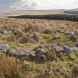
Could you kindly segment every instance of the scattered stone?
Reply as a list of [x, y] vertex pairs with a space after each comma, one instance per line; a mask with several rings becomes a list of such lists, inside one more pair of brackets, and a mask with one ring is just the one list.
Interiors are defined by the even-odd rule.
[[37, 43], [39, 40], [39, 35], [37, 32], [33, 33], [32, 39], [33, 38]]
[[23, 44], [28, 42], [29, 38], [25, 36], [23, 36], [17, 39], [18, 42]]
[[63, 47], [59, 44], [53, 44], [52, 46], [55, 50], [55, 52], [63, 52], [64, 51]]
[[11, 57], [12, 56], [16, 56], [14, 57], [24, 60], [26, 60], [30, 58], [29, 55], [30, 57], [31, 53], [29, 50], [25, 49], [19, 49], [21, 48], [15, 50], [11, 50], [10, 52]]
[[78, 43], [76, 43], [75, 46], [78, 47]]
[[7, 53], [8, 52], [10, 47], [9, 46], [8, 44], [0, 44], [0, 53]]
[[0, 29], [0, 34], [3, 35], [8, 35], [12, 33], [12, 31], [10, 30], [2, 29], [1, 31]]
[[77, 36], [75, 32], [69, 32], [68, 34], [70, 39], [73, 41], [77, 41]]
[[64, 46], [64, 53], [71, 53], [72, 51], [72, 50], [69, 46], [65, 45]]
[[39, 62], [42, 62], [47, 60], [46, 51], [44, 49], [40, 48], [38, 48], [35, 52], [35, 60]]
[[60, 33], [56, 32], [53, 34], [53, 39], [60, 39]]
[[46, 34], [51, 34], [52, 32], [52, 30], [50, 29], [46, 29], [42, 32]]
[[77, 47], [73, 47], [71, 48], [72, 52], [77, 52], [78, 50], [78, 48]]

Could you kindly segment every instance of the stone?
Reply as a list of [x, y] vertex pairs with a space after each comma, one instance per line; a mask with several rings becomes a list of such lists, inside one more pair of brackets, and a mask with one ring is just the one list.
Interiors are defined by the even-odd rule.
[[76, 43], [75, 46], [78, 47], [78, 43]]
[[77, 37], [76, 32], [69, 32], [68, 34], [70, 39], [73, 41], [76, 41], [77, 39]]
[[23, 44], [28, 42], [29, 38], [22, 36], [16, 40], [18, 41], [18, 42]]
[[69, 46], [65, 45], [64, 46], [64, 53], [71, 53], [72, 51], [72, 50]]
[[16, 49], [10, 48], [7, 54], [10, 56], [14, 56], [16, 53]]
[[36, 32], [34, 32], [32, 38], [36, 41], [38, 42], [39, 40], [39, 34]]
[[47, 60], [45, 55], [41, 54], [42, 55], [36, 55], [35, 57], [37, 62], [43, 62]]
[[9, 50], [10, 46], [7, 44], [2, 44], [1, 42], [0, 47], [0, 53], [7, 53]]
[[55, 32], [53, 36], [53, 39], [60, 39], [60, 33]]
[[47, 58], [46, 51], [44, 49], [40, 48], [38, 48], [35, 52], [35, 60], [38, 62], [42, 62], [47, 60]]
[[30, 51], [25, 49], [19, 48], [17, 49], [10, 49], [9, 54], [8, 52], [9, 56], [12, 56], [22, 60], [26, 60], [30, 58], [29, 56], [31, 55]]
[[42, 32], [46, 34], [51, 34], [52, 32], [52, 30], [50, 29], [46, 29]]
[[1, 31], [0, 29], [0, 34], [4, 35], [8, 35], [12, 33], [12, 31], [10, 30], [2, 29]]
[[78, 52], [78, 48], [76, 47], [71, 47], [72, 52]]
[[53, 44], [52, 46], [55, 50], [57, 52], [63, 52], [64, 50], [62, 46], [58, 44]]

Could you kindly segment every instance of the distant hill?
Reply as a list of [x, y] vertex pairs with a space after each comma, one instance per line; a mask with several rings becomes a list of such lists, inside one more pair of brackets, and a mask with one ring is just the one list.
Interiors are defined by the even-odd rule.
[[0, 10], [0, 17], [7, 16], [14, 16], [27, 15], [51, 15], [60, 14], [58, 15], [62, 14], [60, 15], [65, 14], [76, 14], [77, 16], [78, 12], [78, 8], [74, 9], [68, 10], [63, 9], [59, 9], [51, 10], [13, 10], [7, 11], [9, 10], [5, 11]]
[[52, 14], [50, 15], [55, 14], [64, 14], [64, 10], [60, 9], [61, 10], [55, 9], [57, 10], [14, 10], [4, 11], [0, 10], [0, 17], [5, 16], [13, 16], [26, 15], [48, 15]]
[[25, 15], [46, 15], [59, 14], [64, 14], [64, 10], [14, 10], [16, 11], [11, 11], [7, 14], [10, 16], [14, 16]]
[[78, 8], [74, 9], [72, 9], [70, 10], [64, 11], [64, 13], [71, 14], [77, 14], [78, 16]]
[[25, 10], [27, 11], [16, 11], [12, 14], [9, 16], [7, 17], [11, 18], [15, 18], [20, 19], [18, 18], [25, 19], [44, 19], [57, 20], [65, 20], [78, 21], [78, 11], [74, 10], [76, 11], [70, 10], [27, 10], [29, 11]]

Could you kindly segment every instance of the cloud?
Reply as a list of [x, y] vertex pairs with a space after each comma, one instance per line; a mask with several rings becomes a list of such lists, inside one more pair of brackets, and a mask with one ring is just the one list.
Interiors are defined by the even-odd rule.
[[35, 9], [39, 10], [43, 9], [41, 10], [45, 9], [49, 10], [47, 9], [69, 9], [78, 8], [78, 0], [15, 0], [13, 4], [10, 5], [11, 10], [12, 9], [21, 10], [26, 10], [27, 8], [27, 10], [31, 9]]

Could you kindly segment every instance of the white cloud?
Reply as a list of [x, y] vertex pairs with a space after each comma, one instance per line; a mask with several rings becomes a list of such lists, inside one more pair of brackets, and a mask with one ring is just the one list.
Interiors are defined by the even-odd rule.
[[15, 3], [14, 1], [13, 5], [10, 6], [10, 8], [19, 10], [32, 9], [39, 9], [37, 10], [42, 9], [69, 9], [78, 8], [78, 0], [15, 0]]

